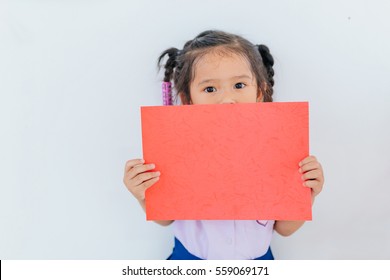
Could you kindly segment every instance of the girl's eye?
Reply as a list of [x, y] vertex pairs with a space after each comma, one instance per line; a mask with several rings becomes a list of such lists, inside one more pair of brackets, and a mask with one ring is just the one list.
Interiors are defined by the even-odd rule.
[[241, 89], [245, 87], [246, 85], [243, 83], [236, 83], [234, 87], [236, 88], [234, 89]]
[[215, 87], [207, 87], [203, 90], [207, 93], [212, 93], [217, 91]]

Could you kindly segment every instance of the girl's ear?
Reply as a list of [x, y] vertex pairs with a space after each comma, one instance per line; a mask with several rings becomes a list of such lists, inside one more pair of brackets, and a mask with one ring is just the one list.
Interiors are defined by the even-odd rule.
[[258, 91], [256, 102], [263, 102], [264, 98], [263, 92], [261, 88], [259, 86]]
[[184, 92], [180, 92], [179, 94], [180, 100], [182, 105], [191, 105], [192, 103], [192, 99], [191, 101], [190, 97], [187, 97]]
[[258, 87], [258, 93], [257, 100], [255, 101], [259, 102], [263, 102], [264, 100], [264, 93], [266, 92], [267, 88], [267, 83], [265, 82], [263, 82], [261, 86]]

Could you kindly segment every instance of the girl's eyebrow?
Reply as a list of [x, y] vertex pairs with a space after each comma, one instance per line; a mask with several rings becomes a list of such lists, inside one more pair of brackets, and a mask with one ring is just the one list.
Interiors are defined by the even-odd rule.
[[200, 85], [212, 82], [219, 80], [217, 79], [205, 79], [207, 80], [203, 80], [197, 84], [199, 85], [197, 86], [201, 86]]
[[[252, 80], [252, 77], [251, 77], [247, 75], [241, 75], [237, 76], [234, 76], [230, 78], [230, 80], [239, 79], [247, 79]], [[200, 86], [200, 85], [216, 81], [220, 80], [218, 79], [205, 79], [198, 83], [198, 86]]]

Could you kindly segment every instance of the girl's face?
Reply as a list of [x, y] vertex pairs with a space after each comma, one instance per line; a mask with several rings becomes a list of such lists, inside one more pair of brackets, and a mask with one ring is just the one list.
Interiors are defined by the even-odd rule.
[[248, 62], [242, 57], [238, 55], [214, 52], [210, 52], [202, 57], [195, 65], [195, 76], [190, 87], [190, 93], [192, 104], [215, 104], [232, 103], [254, 103], [261, 99], [261, 94], [255, 78], [251, 70]]

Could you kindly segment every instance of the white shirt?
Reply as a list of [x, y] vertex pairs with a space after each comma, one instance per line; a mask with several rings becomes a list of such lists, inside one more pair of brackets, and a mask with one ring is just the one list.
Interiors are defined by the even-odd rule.
[[270, 246], [273, 232], [274, 220], [175, 220], [173, 224], [174, 233], [176, 237], [190, 253], [202, 259], [255, 259], [265, 254]]

